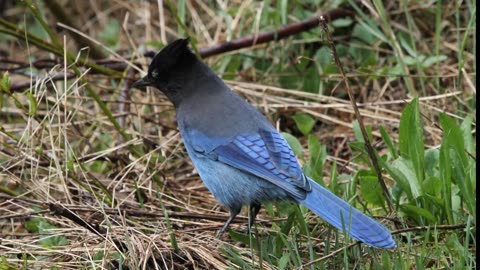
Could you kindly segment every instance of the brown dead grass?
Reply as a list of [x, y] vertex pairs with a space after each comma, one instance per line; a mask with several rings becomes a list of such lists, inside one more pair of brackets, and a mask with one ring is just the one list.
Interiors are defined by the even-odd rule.
[[[108, 78], [88, 73], [84, 75], [117, 117], [125, 117], [125, 129], [135, 138], [127, 142], [123, 141], [94, 101], [85, 94], [84, 87], [76, 80], [69, 80], [65, 90], [63, 80], [52, 85], [47, 77], [64, 71], [63, 65], [59, 65], [49, 71], [40, 72], [47, 78], [31, 88], [39, 106], [34, 119], [8, 99], [1, 109], [2, 129], [20, 138], [17, 143], [0, 132], [0, 183], [3, 189], [0, 193], [0, 255], [15, 267], [21, 267], [26, 256], [31, 267], [41, 269], [56, 266], [63, 269], [94, 268], [89, 261], [101, 254], [105, 270], [112, 261], [112, 254], [120, 250], [115, 239], [127, 245], [129, 253], [121, 253], [129, 269], [216, 269], [237, 268], [221, 251], [221, 247], [236, 245], [226, 237], [221, 241], [214, 236], [228, 216], [217, 203], [201, 182], [185, 152], [174, 121], [173, 107], [157, 92], [130, 91], [129, 110], [119, 112], [118, 91]], [[352, 162], [348, 142], [354, 138], [352, 127], [353, 113], [349, 101], [340, 97], [342, 89], [337, 89], [329, 96], [276, 87], [274, 80], [266, 78], [266, 82], [228, 81], [231, 87], [263, 111], [281, 130], [294, 131], [292, 121], [284, 121], [297, 112], [306, 112], [318, 120], [314, 133], [328, 148], [328, 165], [334, 159], [347, 174], [359, 169], [359, 165]], [[101, 5], [94, 1], [72, 1], [72, 6], [65, 6], [66, 11], [77, 18], [85, 35], [95, 37], [96, 32], [107, 27], [108, 18], [117, 18], [122, 26], [118, 52], [140, 51], [139, 45], [151, 40], [163, 41], [177, 33], [174, 20], [164, 6], [160, 9], [157, 2], [133, 2], [113, 0]], [[441, 131], [436, 124], [436, 117], [441, 111], [461, 120], [466, 114], [458, 105], [475, 95], [475, 87], [471, 80], [473, 55], [467, 53], [464, 77], [465, 89], [457, 89], [454, 83], [458, 74], [455, 59], [442, 63], [439, 75], [433, 71], [427, 76], [438, 76], [449, 91], [441, 95], [432, 85], [427, 85], [428, 95], [420, 97], [425, 124], [426, 146], [437, 148], [441, 141]], [[365, 86], [361, 83], [364, 77], [357, 74], [350, 74], [366, 124], [375, 127], [384, 126], [396, 141], [401, 110], [410, 99], [400, 78], [390, 81], [381, 77]], [[212, 8], [200, 1], [187, 1], [188, 13], [192, 21], [190, 31], [198, 39], [200, 47], [226, 40], [225, 22], [218, 14], [217, 9], [227, 9], [219, 5]], [[24, 224], [33, 217], [43, 217], [57, 228], [50, 233], [68, 238], [69, 244], [51, 249], [42, 246], [39, 242], [45, 235], [28, 231]], [[49, 211], [48, 204], [54, 204], [69, 209], [86, 222], [104, 229], [107, 233], [103, 239], [73, 221], [54, 215]], [[49, 57], [46, 52], [10, 41], [0, 45], [0, 49], [19, 59]], [[253, 16], [242, 20], [242, 15], [251, 11], [249, 5], [259, 5], [250, 1], [232, 1], [229, 5], [238, 7], [240, 11], [233, 21], [233, 35], [249, 31], [241, 31], [241, 25], [256, 25]], [[25, 13], [27, 20], [32, 20], [24, 8], [16, 6], [4, 11], [5, 17], [21, 22]], [[157, 145], [149, 144], [145, 155], [137, 158], [129, 153], [129, 146], [143, 144], [146, 138]], [[178, 245], [179, 251], [173, 251], [162, 203], [168, 214]], [[104, 202], [95, 179], [101, 182], [112, 195], [114, 208]], [[451, 38], [442, 44], [442, 51], [450, 55], [457, 54], [456, 40]], [[259, 258], [251, 254], [250, 249], [236, 246], [242, 256], [258, 264]], [[268, 230], [271, 220], [262, 211], [259, 217], [262, 230]], [[374, 142], [380, 153], [386, 146], [380, 143], [378, 128], [373, 128]], [[235, 221], [234, 229], [244, 230], [247, 218], [244, 214]], [[71, 52], [77, 50], [73, 40], [67, 36], [67, 46]], [[28, 105], [28, 98], [20, 92], [17, 97], [22, 104]], [[12, 80], [29, 80], [24, 75], [12, 74]], [[55, 17], [46, 12], [46, 16], [51, 26], [55, 25]], [[208, 60], [209, 64], [215, 63], [222, 55]], [[143, 205], [138, 199], [137, 192], [142, 193]], [[262, 269], [273, 269], [265, 261]], [[80, 182], [73, 181], [68, 173], [76, 176]], [[281, 43], [292, 45], [291, 39]], [[412, 80], [418, 83], [418, 78], [412, 75]], [[162, 162], [158, 155], [167, 157]], [[329, 172], [326, 168], [324, 176], [328, 177]], [[419, 48], [428, 52], [429, 48]], [[154, 175], [160, 179], [153, 181]]]

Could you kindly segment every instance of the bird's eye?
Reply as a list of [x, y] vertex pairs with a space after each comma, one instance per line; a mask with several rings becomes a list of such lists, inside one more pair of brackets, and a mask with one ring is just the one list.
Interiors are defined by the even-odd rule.
[[157, 70], [155, 70], [157, 69], [153, 70], [151, 74], [153, 78], [157, 78], [159, 74]]

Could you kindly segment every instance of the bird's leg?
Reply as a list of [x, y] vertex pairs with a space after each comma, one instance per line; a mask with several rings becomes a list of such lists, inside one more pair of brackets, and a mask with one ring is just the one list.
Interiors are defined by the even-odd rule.
[[234, 219], [238, 214], [241, 211], [238, 209], [231, 209], [230, 212], [230, 216], [226, 222], [217, 235], [217, 238], [221, 238], [224, 233], [227, 229]]
[[250, 206], [249, 211], [249, 221], [248, 232], [252, 232], [251, 231], [255, 223], [256, 217], [259, 212], [261, 208], [261, 204], [252, 203]]

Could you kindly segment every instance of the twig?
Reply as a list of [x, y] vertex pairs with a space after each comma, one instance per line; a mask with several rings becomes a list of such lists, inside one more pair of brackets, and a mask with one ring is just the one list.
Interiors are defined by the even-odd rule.
[[320, 24], [332, 50], [333, 56], [336, 64], [340, 71], [344, 83], [356, 117], [359, 123], [360, 128], [364, 139], [366, 149], [376, 173], [380, 184], [384, 194], [391, 215], [394, 211], [393, 205], [386, 185], [381, 172], [375, 153], [370, 141], [363, 122], [363, 118], [359, 111], [352, 91], [349, 86], [348, 79], [345, 73], [342, 65], [337, 54], [336, 49], [329, 31], [327, 24], [327, 20], [322, 16], [320, 16]]
[[[199, 55], [203, 58], [252, 46], [275, 40], [279, 40], [295, 34], [310, 30], [318, 25], [318, 17], [316, 16], [305, 20], [284, 26], [276, 31], [265, 32], [245, 37], [199, 49]], [[119, 75], [113, 71], [124, 71], [128, 66], [123, 62], [109, 59], [86, 62], [83, 58], [79, 61], [92, 69], [91, 73], [96, 73], [108, 75]], [[347, 8], [337, 8], [326, 12], [323, 16], [329, 21], [341, 18], [353, 16], [353, 12]], [[49, 51], [53, 52], [59, 56], [63, 56], [55, 46], [27, 32], [28, 36], [34, 41], [33, 44]], [[20, 40], [24, 39], [24, 35], [14, 35], [19, 30], [15, 25], [0, 19], [0, 23], [10, 28], [7, 34], [13, 35]], [[16, 83], [11, 85], [10, 90], [13, 92], [23, 91], [30, 86], [30, 82], [26, 83]], [[54, 62], [38, 62], [39, 67], [50, 67], [56, 64]], [[152, 51], [146, 51], [143, 56], [153, 58], [156, 53]], [[23, 63], [11, 63], [19, 66], [12, 69], [17, 69], [25, 66]], [[61, 80], [62, 78], [54, 77], [51, 81]], [[125, 59], [131, 59], [131, 56], [126, 56]], [[26, 63], [26, 66], [29, 67], [30, 63]], [[5, 68], [1, 68], [4, 70], [12, 70]], [[35, 84], [35, 80], [31, 83]]]
[[[211, 56], [252, 46], [271, 41], [276, 41], [301, 32], [309, 30], [318, 26], [318, 15], [313, 17], [299, 22], [284, 26], [275, 31], [264, 32], [237, 39], [219, 44], [209, 47], [199, 49], [199, 54], [204, 58]], [[351, 10], [344, 8], [337, 8], [329, 11], [322, 15], [329, 22], [336, 19], [346, 17], [353, 16], [353, 12]]]
[[[103, 229], [97, 225], [92, 225], [85, 221], [77, 215], [68, 209], [56, 204], [49, 203], [49, 208], [52, 214], [62, 216], [72, 221], [82, 227], [97, 235], [106, 240], [107, 238], [107, 232]], [[124, 252], [128, 251], [127, 245], [121, 241], [113, 237], [112, 236], [112, 240], [115, 245], [119, 247], [120, 250]]]
[[329, 258], [333, 257], [338, 254], [344, 251], [345, 250], [350, 248], [356, 245], [358, 245], [362, 242], [354, 242], [356, 243], [352, 243], [347, 246], [340, 248], [330, 253], [329, 254], [314, 260], [307, 263], [303, 265], [302, 266], [300, 269], [304, 269], [306, 267], [318, 262], [323, 261]]
[[443, 230], [451, 230], [462, 229], [466, 228], [467, 224], [455, 224], [453, 225], [438, 225], [426, 226], [422, 226], [410, 227], [396, 230], [392, 232], [393, 235], [407, 232], [418, 231], [422, 231], [430, 229]]

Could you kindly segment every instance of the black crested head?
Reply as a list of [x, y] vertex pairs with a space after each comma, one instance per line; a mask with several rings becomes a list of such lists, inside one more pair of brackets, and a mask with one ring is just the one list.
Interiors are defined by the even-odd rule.
[[[178, 39], [169, 44], [160, 51], [153, 59], [149, 66], [147, 75], [133, 84], [132, 87], [141, 89], [148, 86], [152, 86], [160, 90], [176, 105], [178, 104], [185, 93], [180, 93], [187, 83], [192, 83], [199, 77], [204, 65], [191, 50], [188, 46], [189, 42], [188, 38], [183, 39]], [[197, 63], [201, 63], [200, 71], [199, 69]]]
[[188, 46], [189, 42], [189, 38], [184, 39], [178, 39], [169, 44], [160, 51], [153, 59], [148, 69], [148, 76], [153, 79], [159, 79], [167, 77], [170, 73], [176, 69], [183, 68], [182, 64], [189, 64], [187, 62], [197, 58]]

